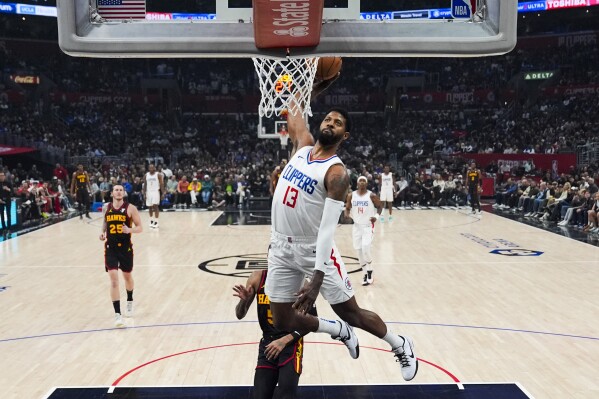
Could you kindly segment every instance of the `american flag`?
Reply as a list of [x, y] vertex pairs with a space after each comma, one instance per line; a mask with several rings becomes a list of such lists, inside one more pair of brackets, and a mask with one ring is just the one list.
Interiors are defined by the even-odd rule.
[[145, 19], [146, 13], [146, 0], [97, 0], [97, 10], [100, 16], [108, 20], [137, 19]]

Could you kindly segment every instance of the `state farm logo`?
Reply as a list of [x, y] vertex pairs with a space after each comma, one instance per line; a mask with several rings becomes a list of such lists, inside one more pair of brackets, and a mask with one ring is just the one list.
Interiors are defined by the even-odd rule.
[[274, 34], [281, 36], [285, 36], [299, 37], [306, 36], [310, 33], [308, 33], [309, 28], [305, 27], [295, 27], [290, 29], [282, 30], [276, 30], [275, 29]]
[[[237, 255], [218, 258], [205, 261], [199, 264], [198, 268], [203, 271], [214, 274], [231, 277], [247, 278], [254, 270], [263, 270], [268, 268], [267, 253], [258, 253], [260, 254]], [[358, 259], [354, 257], [342, 256], [343, 261], [349, 274], [362, 271]], [[349, 285], [348, 289], [351, 289], [351, 282]], [[344, 283], [348, 284], [349, 279]]]
[[[273, 13], [273, 25], [277, 27], [290, 27], [287, 29], [277, 29], [273, 31], [274, 34], [279, 35], [286, 35], [296, 37], [306, 36], [309, 34], [310, 8], [310, 2], [293, 2], [285, 1], [280, 8], [272, 9]], [[283, 0], [274, 0], [278, 2]]]

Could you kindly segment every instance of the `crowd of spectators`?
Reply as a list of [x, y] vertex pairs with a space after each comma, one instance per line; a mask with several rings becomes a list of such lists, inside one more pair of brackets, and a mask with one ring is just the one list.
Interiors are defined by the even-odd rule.
[[[220, 209], [227, 206], [245, 206], [251, 197], [268, 197], [271, 171], [289, 154], [276, 140], [257, 139], [257, 117], [232, 110], [230, 114], [207, 115], [189, 107], [166, 110], [163, 105], [90, 102], [71, 103], [50, 97], [32, 89], [24, 89], [28, 98], [21, 104], [9, 103], [0, 95], [0, 137], [15, 137], [62, 152], [66, 163], [74, 157], [83, 157], [91, 177], [92, 197], [95, 203], [109, 201], [112, 186], [117, 183], [124, 185], [131, 202], [143, 208], [143, 177], [149, 162], [160, 164], [165, 175], [166, 207]], [[573, 152], [577, 146], [592, 143], [599, 135], [598, 98], [597, 93], [520, 95], [512, 104], [504, 104], [497, 101], [444, 106], [439, 110], [424, 106], [402, 108], [392, 113], [364, 113], [356, 106], [350, 141], [341, 148], [340, 157], [346, 161], [353, 183], [361, 173], [369, 176], [373, 191], [384, 164], [393, 163], [398, 176], [396, 206], [461, 206], [468, 200], [462, 179], [469, 153], [529, 154]], [[426, 87], [405, 89], [460, 92], [482, 89], [496, 91], [508, 88], [521, 72], [545, 70], [557, 71], [554, 85], [599, 84], [599, 54], [596, 43], [588, 42], [554, 51], [520, 48], [505, 56], [469, 59], [379, 58], [345, 59], [341, 76], [328, 91], [333, 94], [386, 94], [389, 79], [414, 73], [422, 73]], [[52, 83], [48, 90], [100, 94], [140, 94], [144, 78], [173, 79], [185, 95], [209, 95], [232, 96], [238, 99], [260, 95], [251, 60], [201, 59], [149, 59], [145, 60], [72, 58], [58, 52], [46, 57], [11, 52], [6, 48], [0, 48], [0, 74], [3, 82], [12, 73], [42, 74]], [[505, 170], [519, 182], [499, 183], [496, 208], [557, 221], [587, 225], [597, 218], [592, 213], [597, 167], [569, 176], [546, 176], [529, 162], [520, 171]], [[73, 199], [64, 187], [69, 187], [69, 173], [44, 175], [37, 168], [11, 164], [5, 171], [13, 182], [27, 218], [36, 219], [67, 213], [73, 206]], [[311, 123], [314, 130], [324, 109], [321, 103]], [[492, 176], [499, 171], [491, 165], [486, 174]], [[8, 87], [0, 82], [0, 92]]]
[[597, 185], [597, 175], [583, 170], [580, 174], [570, 175], [564, 174], [553, 180], [542, 180], [538, 181], [532, 178], [512, 179], [507, 179], [498, 189], [493, 206], [496, 210], [518, 214], [525, 218], [534, 219], [547, 223], [555, 223], [561, 227], [576, 228], [594, 234], [599, 234], [599, 227], [597, 216], [599, 209], [599, 189]]

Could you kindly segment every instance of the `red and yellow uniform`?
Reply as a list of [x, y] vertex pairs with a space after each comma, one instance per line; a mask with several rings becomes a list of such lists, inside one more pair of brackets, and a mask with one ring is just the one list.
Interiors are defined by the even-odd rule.
[[120, 269], [124, 272], [131, 272], [133, 267], [133, 249], [131, 239], [131, 233], [122, 233], [123, 226], [132, 227], [132, 219], [128, 214], [128, 208], [129, 204], [125, 202], [120, 208], [114, 208], [112, 203], [109, 203], [106, 211], [104, 215], [104, 220], [106, 224], [105, 261], [105, 266], [106, 270], [113, 269]]

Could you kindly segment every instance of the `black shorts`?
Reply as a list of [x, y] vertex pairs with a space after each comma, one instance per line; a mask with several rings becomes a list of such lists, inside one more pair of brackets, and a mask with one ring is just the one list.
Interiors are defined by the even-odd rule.
[[105, 267], [106, 271], [111, 270], [120, 269], [124, 272], [131, 273], [133, 268], [133, 249], [131, 245], [123, 243], [110, 244], [106, 243], [105, 246]]
[[303, 350], [304, 342], [302, 338], [294, 344], [287, 345], [281, 352], [278, 357], [272, 360], [267, 360], [265, 353], [265, 347], [273, 340], [268, 340], [261, 338], [259, 345], [259, 351], [256, 369], [262, 368], [273, 369], [279, 369], [287, 366], [292, 367], [296, 374], [301, 375], [302, 370]]
[[76, 194], [76, 200], [81, 204], [89, 204], [90, 202], [90, 198], [89, 193], [86, 188], [80, 188], [82, 189], [77, 189]]

